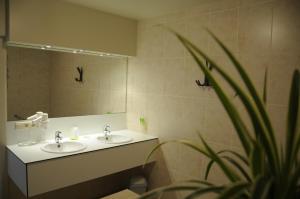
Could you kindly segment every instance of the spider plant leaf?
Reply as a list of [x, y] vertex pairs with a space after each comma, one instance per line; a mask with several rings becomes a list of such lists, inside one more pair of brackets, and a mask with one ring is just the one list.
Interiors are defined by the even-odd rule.
[[265, 105], [267, 102], [267, 88], [268, 74], [268, 68], [266, 68], [264, 77], [264, 81], [263, 94], [263, 101]]
[[162, 194], [167, 192], [182, 191], [189, 191], [198, 190], [200, 187], [197, 185], [169, 185], [171, 186], [161, 187], [163, 188], [154, 189], [153, 191], [147, 192], [148, 193], [142, 195], [137, 198], [141, 199], [145, 199], [158, 197]]
[[[296, 142], [295, 150], [296, 154], [294, 154], [298, 157], [299, 157], [299, 155], [300, 149], [299, 151], [300, 147], [300, 135], [298, 135], [298, 138]], [[299, 163], [300, 160], [298, 159], [300, 158], [296, 158], [295, 161], [295, 166], [297, 167]]]
[[154, 153], [155, 152], [164, 145], [167, 144], [173, 143], [177, 143], [182, 144], [189, 147], [193, 149], [210, 158], [209, 154], [200, 146], [199, 145], [192, 142], [188, 140], [169, 140], [171, 141], [166, 141], [159, 144], [155, 147], [151, 151], [147, 157], [145, 161], [144, 166], [148, 163], [149, 159], [151, 158]]
[[288, 111], [287, 126], [287, 131], [286, 148], [285, 153], [286, 151], [286, 164], [285, 166], [286, 172], [289, 172], [290, 168], [292, 165], [292, 163], [297, 156], [297, 132], [297, 128], [299, 125], [299, 121], [298, 117], [299, 111], [300, 89], [300, 75], [298, 70], [295, 70], [290, 91], [289, 107]]
[[234, 182], [240, 180], [240, 179], [239, 175], [226, 164], [213, 150], [206, 142], [201, 135], [199, 135], [202, 142], [206, 150], [210, 156], [212, 160], [213, 160], [217, 163], [224, 173], [228, 178], [230, 181]]
[[[242, 100], [242, 101], [247, 109], [252, 121], [252, 123], [255, 129], [255, 131], [258, 135], [258, 137], [262, 137], [263, 145], [265, 149], [268, 154], [268, 156], [273, 173], [277, 172], [279, 168], [279, 163], [276, 157], [277, 157], [276, 148], [272, 148], [272, 142], [268, 136], [266, 129], [262, 123], [259, 119], [259, 117], [255, 109], [252, 105], [250, 101], [234, 81], [232, 81], [230, 77], [219, 67], [215, 64], [213, 62], [213, 67], [220, 72], [223, 76], [233, 87], [236, 91]], [[205, 56], [205, 54], [203, 53], [196, 47], [188, 41], [181, 36], [177, 34], [177, 36], [182, 42], [193, 56], [193, 51], [191, 50], [189, 45], [192, 45], [193, 49], [194, 50], [198, 52], [202, 55]], [[239, 136], [244, 148], [244, 146], [243, 142], [246, 140], [242, 140], [241, 136]], [[199, 61], [198, 62], [197, 61], [198, 65], [199, 65], [203, 64]], [[195, 54], [194, 58], [199, 60]], [[205, 67], [201, 67], [202, 70]], [[204, 57], [208, 59], [210, 58], [206, 57]]]
[[195, 54], [190, 48], [182, 37], [176, 33], [175, 33], [177, 37], [182, 43], [190, 53], [198, 65], [209, 79], [214, 88], [216, 93], [220, 99], [232, 122], [237, 132], [242, 144], [245, 151], [247, 155], [249, 155], [251, 150], [251, 138], [249, 132], [247, 128], [241, 119], [240, 115], [239, 114], [236, 109], [230, 101], [229, 99], [221, 88], [219, 84], [212, 75], [209, 69], [205, 66], [203, 62], [199, 60], [199, 59]]
[[211, 169], [215, 161], [214, 160], [210, 160], [206, 167], [205, 175], [204, 179], [207, 180], [208, 180], [208, 177]]
[[209, 193], [217, 193], [217, 194], [221, 192], [224, 188], [224, 186], [212, 186], [210, 187], [204, 188], [200, 188], [197, 190], [196, 190], [192, 193], [185, 197], [185, 199], [192, 199], [197, 198], [202, 195]]
[[274, 132], [268, 115], [263, 103], [258, 94], [257, 90], [256, 90], [254, 85], [246, 72], [242, 66], [235, 57], [229, 50], [213, 33], [208, 30], [210, 34], [228, 56], [242, 78], [252, 97], [255, 102], [264, 122], [265, 123], [268, 130], [269, 136], [271, 140], [273, 147], [275, 150], [276, 160], [276, 164], [279, 165], [279, 159], [277, 146], [276, 144]]
[[[242, 156], [238, 153], [230, 150], [222, 150], [216, 153], [219, 155], [220, 155], [224, 153], [229, 153], [233, 155], [239, 159], [240, 161], [244, 163], [247, 168], [249, 165], [248, 160]], [[211, 168], [215, 162], [214, 160], [210, 160], [207, 165], [206, 168], [205, 175], [204, 179], [207, 180], [208, 178], [209, 173], [211, 169]], [[248, 174], [244, 175], [248, 180], [249, 181], [251, 181], [251, 179]], [[224, 156], [221, 156], [221, 158], [224, 158]]]
[[213, 184], [207, 181], [200, 180], [194, 179], [185, 181], [181, 182], [183, 183], [196, 183], [201, 184], [207, 186], [215, 186]]
[[257, 143], [255, 144], [250, 157], [250, 167], [252, 171], [252, 175], [255, 177], [258, 176], [263, 173], [264, 169], [264, 157], [262, 149], [259, 143]]
[[228, 156], [221, 156], [222, 159], [225, 159], [232, 164], [235, 168], [239, 170], [240, 172], [248, 182], [252, 182], [252, 180], [247, 172], [241, 165], [241, 164], [234, 159]]
[[255, 180], [252, 186], [253, 186], [253, 188], [251, 192], [251, 199], [267, 199], [268, 195], [269, 192], [272, 184], [272, 179], [265, 176], [259, 175]]
[[228, 153], [234, 156], [240, 160], [247, 166], [249, 165], [249, 163], [248, 159], [243, 156], [237, 152], [234, 152], [236, 151], [225, 149], [227, 150], [222, 150], [216, 153], [219, 154], [220, 154], [220, 155], [224, 153]]
[[299, 185], [300, 171], [300, 166], [297, 166], [294, 171], [294, 172], [289, 175], [290, 178], [288, 179], [286, 188], [284, 193], [280, 192], [281, 195], [282, 193], [282, 198], [296, 198], [295, 195], [296, 194], [295, 191], [299, 186], [300, 184]]
[[248, 182], [236, 182], [227, 187], [217, 198], [220, 199], [237, 198], [236, 197], [244, 193], [248, 194], [248, 190], [247, 189], [250, 185], [250, 183]]
[[[269, 161], [271, 162], [272, 168], [271, 168], [274, 173], [278, 172], [279, 168], [279, 164], [277, 152], [277, 147], [272, 145], [272, 140], [269, 135], [266, 128], [260, 119], [260, 117], [256, 110], [251, 103], [247, 96], [231, 78], [219, 67], [208, 57], [200, 50], [197, 47], [187, 40], [180, 35], [174, 32], [179, 40], [180, 40], [189, 51], [199, 65], [203, 64], [199, 61], [196, 60], [197, 59], [199, 60], [195, 54], [194, 55], [193, 50], [195, 51], [208, 60], [213, 65], [214, 69], [218, 71], [227, 81], [235, 90], [244, 104], [250, 116], [253, 126], [254, 126], [257, 137], [262, 137], [263, 145], [265, 148], [268, 154]], [[243, 147], [245, 147], [243, 143], [244, 141], [240, 135], [240, 134], [237, 128], [236, 129], [237, 131], [240, 139], [243, 145]], [[205, 67], [201, 67], [202, 70], [205, 70]], [[248, 134], [246, 130], [243, 134]], [[250, 154], [246, 152], [249, 157]], [[223, 100], [220, 97], [221, 101]], [[209, 79], [211, 78], [209, 75]], [[246, 136], [249, 137], [249, 135]], [[224, 102], [223, 105], [224, 107]]]

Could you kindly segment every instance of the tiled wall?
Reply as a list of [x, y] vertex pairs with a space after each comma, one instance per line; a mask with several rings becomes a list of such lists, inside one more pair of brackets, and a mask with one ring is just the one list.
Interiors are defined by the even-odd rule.
[[[32, 49], [8, 47], [8, 121], [16, 120], [14, 113], [24, 118], [33, 114], [37, 111], [41, 111], [49, 113], [50, 117], [56, 117], [103, 114], [108, 113], [117, 113], [126, 111], [126, 85], [127, 63], [127, 58], [112, 58], [65, 53], [45, 51]], [[83, 67], [83, 83], [75, 82], [75, 77], [80, 77], [75, 67]]]
[[[197, 67], [190, 56], [172, 34], [157, 25], [162, 24], [172, 28], [190, 39], [220, 64], [241, 83], [236, 72], [222, 52], [202, 28], [207, 27], [211, 30], [225, 43], [244, 65], [261, 94], [263, 90], [264, 72], [268, 67], [268, 93], [267, 108], [280, 141], [284, 140], [279, 136], [285, 132], [285, 121], [287, 109], [287, 101], [293, 68], [300, 68], [300, 1], [280, 0], [221, 0], [179, 13], [140, 22], [138, 28], [138, 56], [129, 60], [127, 115], [128, 128], [159, 136], [161, 141], [184, 138], [199, 141], [196, 132], [200, 132], [214, 149], [230, 148], [240, 152], [240, 145], [232, 125], [218, 99], [212, 89], [196, 87], [195, 79], [203, 80], [202, 72]], [[194, 178], [203, 177], [205, 165], [207, 161], [204, 157], [185, 147], [173, 144], [163, 148], [167, 168], [173, 182]], [[238, 107], [242, 115], [246, 116], [244, 109], [224, 81], [219, 80], [227, 91], [230, 98]], [[224, 181], [222, 175], [216, 170], [208, 179], [218, 182]], [[167, 171], [162, 171], [158, 178], [153, 178], [153, 187], [161, 185], [160, 180]], [[139, 117], [145, 117], [147, 127], [139, 123]]]
[[25, 118], [33, 114], [37, 111], [49, 112], [50, 108], [50, 101], [49, 103], [50, 95], [50, 78], [51, 60], [50, 53], [46, 51], [8, 47], [8, 75], [7, 79], [8, 89], [7, 101], [8, 113], [8, 121], [15, 120], [17, 119], [14, 116], [15, 114], [21, 117]]

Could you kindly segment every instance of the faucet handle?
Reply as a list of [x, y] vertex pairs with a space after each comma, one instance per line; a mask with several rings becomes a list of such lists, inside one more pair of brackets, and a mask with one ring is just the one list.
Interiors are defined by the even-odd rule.
[[104, 131], [110, 131], [111, 126], [108, 124], [107, 123], [104, 127]]
[[60, 131], [56, 131], [55, 134], [55, 138], [57, 138], [62, 139], [62, 135], [61, 137], [62, 132]]

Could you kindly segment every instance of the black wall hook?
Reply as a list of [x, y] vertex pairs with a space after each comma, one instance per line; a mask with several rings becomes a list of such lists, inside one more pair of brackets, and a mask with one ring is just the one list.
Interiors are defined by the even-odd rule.
[[79, 82], [83, 82], [83, 67], [77, 67], [77, 70], [79, 74], [79, 78], [75, 78], [75, 81]]
[[[209, 80], [205, 74], [204, 78], [204, 82], [202, 83], [201, 84], [200, 80], [195, 80], [196, 84], [200, 87], [205, 87], [203, 86], [210, 87], [211, 85], [209, 81]], [[205, 63], [206, 61], [206, 67], [210, 70], [212, 70], [212, 67], [210, 63], [206, 60]]]

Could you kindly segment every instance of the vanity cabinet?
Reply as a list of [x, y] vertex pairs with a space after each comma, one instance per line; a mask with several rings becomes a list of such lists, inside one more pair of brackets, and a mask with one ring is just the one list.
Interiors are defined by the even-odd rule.
[[[79, 183], [91, 180], [108, 175], [132, 168], [143, 165], [148, 154], [158, 143], [158, 139], [149, 139], [128, 144], [85, 152], [44, 160], [26, 163], [20, 159], [12, 147], [8, 146], [7, 148], [8, 166], [8, 172], [10, 177], [26, 197], [30, 197]], [[155, 157], [153, 157], [149, 162], [155, 161]]]

